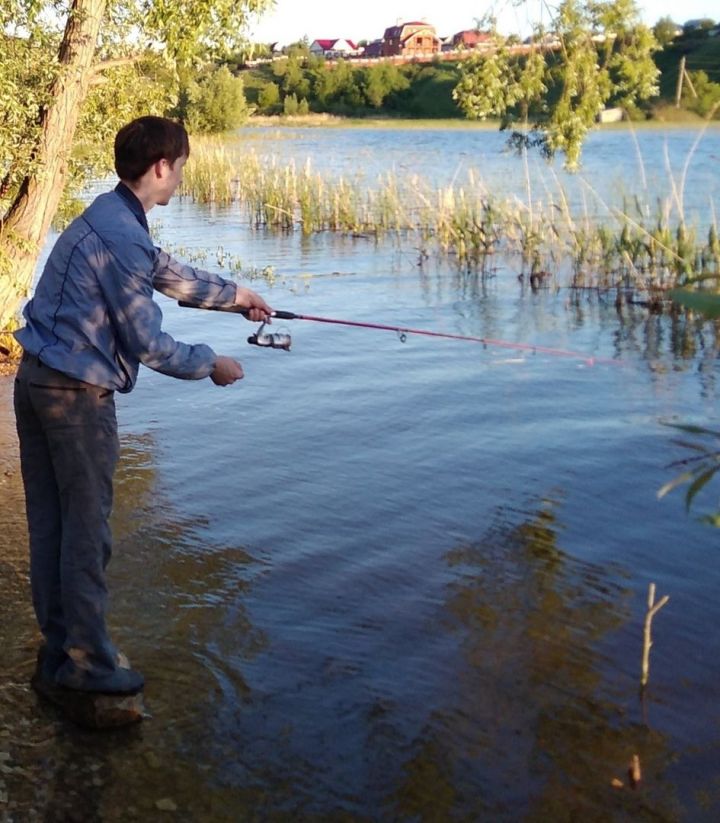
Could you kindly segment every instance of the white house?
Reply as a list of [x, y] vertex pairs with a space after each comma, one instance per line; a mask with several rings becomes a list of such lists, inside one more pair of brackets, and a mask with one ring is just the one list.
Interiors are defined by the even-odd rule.
[[332, 58], [352, 56], [359, 54], [358, 46], [351, 40], [339, 38], [341, 39], [315, 39], [310, 46], [310, 50], [311, 54]]

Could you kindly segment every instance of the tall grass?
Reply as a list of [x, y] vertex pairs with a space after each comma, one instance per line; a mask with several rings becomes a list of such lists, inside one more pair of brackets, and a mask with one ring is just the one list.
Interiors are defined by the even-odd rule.
[[[324, 231], [369, 235], [400, 234], [417, 236], [425, 248], [431, 244], [466, 268], [484, 268], [493, 253], [516, 256], [533, 289], [550, 282], [578, 288], [639, 289], [658, 295], [702, 272], [711, 278], [720, 276], [720, 235], [714, 215], [706, 237], [686, 222], [677, 186], [672, 185], [672, 196], [650, 207], [637, 198], [626, 199], [622, 209], [609, 207], [589, 188], [587, 195], [594, 203], [591, 209], [586, 202], [580, 214], [572, 210], [560, 183], [544, 200], [505, 198], [492, 195], [473, 173], [465, 186], [453, 185], [432, 189], [419, 177], [398, 178], [395, 174], [383, 175], [370, 185], [358, 179], [324, 177], [313, 170], [309, 161], [299, 169], [294, 163], [263, 162], [252, 152], [241, 152], [214, 140], [199, 140], [187, 165], [181, 194], [197, 201], [238, 205], [251, 225], [309, 234]], [[564, 273], [569, 282], [559, 282]]]

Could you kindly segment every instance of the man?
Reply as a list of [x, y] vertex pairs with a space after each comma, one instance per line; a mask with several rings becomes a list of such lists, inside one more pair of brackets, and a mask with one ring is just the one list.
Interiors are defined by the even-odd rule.
[[15, 383], [15, 406], [30, 539], [30, 562], [33, 603], [44, 640], [35, 677], [45, 684], [86, 693], [137, 694], [145, 682], [111, 643], [105, 621], [107, 594], [105, 571], [111, 554], [110, 515], [112, 500], [112, 480], [119, 449], [113, 392], [130, 392], [136, 382], [139, 364], [181, 379], [209, 379], [223, 387], [243, 377], [242, 365], [230, 357], [215, 354], [208, 346], [179, 343], [161, 330], [162, 311], [152, 299], [153, 289], [189, 302], [246, 308], [249, 320], [268, 320], [271, 309], [259, 295], [210, 273], [182, 265], [151, 243], [145, 214], [156, 205], [167, 205], [181, 181], [190, 146], [184, 127], [163, 117], [140, 117], [122, 128], [115, 138], [115, 167], [121, 182], [113, 191], [101, 195], [61, 234], [48, 259], [34, 295], [24, 310], [26, 325], [15, 334], [24, 351]]

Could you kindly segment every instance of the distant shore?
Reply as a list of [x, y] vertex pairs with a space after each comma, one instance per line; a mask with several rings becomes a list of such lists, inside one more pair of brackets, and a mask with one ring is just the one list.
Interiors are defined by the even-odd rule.
[[[351, 117], [322, 113], [313, 113], [304, 115], [254, 115], [245, 123], [243, 127], [260, 127], [347, 128], [428, 130], [426, 129], [498, 130], [500, 123], [496, 120], [475, 121], [459, 118], [437, 118]], [[701, 127], [720, 128], [720, 121], [708, 121], [701, 117], [685, 110], [663, 109], [660, 115], [648, 120], [634, 121], [625, 120], [615, 123], [597, 124], [596, 128], [604, 130], [615, 130]]]

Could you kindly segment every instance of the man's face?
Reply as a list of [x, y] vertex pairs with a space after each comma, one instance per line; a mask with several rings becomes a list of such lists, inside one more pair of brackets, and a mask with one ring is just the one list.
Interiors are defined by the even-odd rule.
[[160, 160], [161, 168], [161, 173], [159, 189], [156, 201], [158, 205], [167, 205], [178, 187], [182, 181], [183, 169], [187, 160], [187, 155], [180, 155], [172, 165], [166, 159]]

